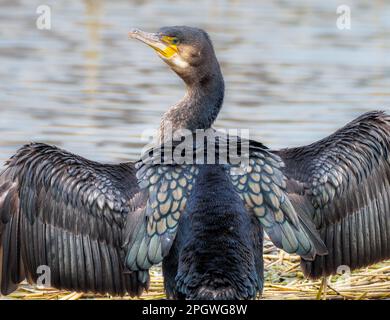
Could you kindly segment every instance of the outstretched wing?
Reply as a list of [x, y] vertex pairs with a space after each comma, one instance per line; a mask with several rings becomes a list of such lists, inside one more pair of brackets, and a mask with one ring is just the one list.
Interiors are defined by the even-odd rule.
[[339, 266], [346, 265], [352, 269], [362, 267], [390, 257], [390, 117], [382, 112], [370, 112], [363, 115], [328, 137], [320, 141], [304, 147], [280, 150], [276, 153], [285, 161], [286, 167], [282, 170], [289, 179], [287, 184], [290, 198], [294, 205], [301, 208], [302, 219], [313, 222], [318, 230], [329, 251], [328, 255], [317, 258], [313, 261], [302, 260], [303, 271], [309, 276], [314, 277], [336, 273]]
[[319, 238], [312, 225], [305, 223], [301, 220], [286, 193], [286, 179], [282, 171], [284, 164], [282, 160], [276, 155], [271, 153], [264, 148], [255, 147], [252, 141], [249, 163], [245, 173], [237, 174], [230, 166], [231, 180], [236, 190], [243, 200], [248, 209], [254, 214], [262, 225], [272, 241], [276, 246], [289, 253], [295, 253], [308, 260], [312, 260], [318, 255], [326, 254], [326, 249], [323, 243]]
[[26, 278], [31, 282], [36, 282], [38, 277], [37, 270], [38, 266], [49, 266], [51, 286], [65, 289], [122, 295], [127, 292], [132, 295], [139, 295], [148, 285], [148, 272], [141, 272], [128, 273], [124, 265], [125, 249], [123, 242], [126, 225], [137, 224], [137, 216], [132, 214], [146, 203], [139, 192], [133, 164], [108, 165], [92, 162], [54, 147], [43, 144], [31, 144], [23, 147], [7, 162], [5, 170], [0, 175], [0, 260], [1, 292], [6, 295], [16, 289], [18, 283]]

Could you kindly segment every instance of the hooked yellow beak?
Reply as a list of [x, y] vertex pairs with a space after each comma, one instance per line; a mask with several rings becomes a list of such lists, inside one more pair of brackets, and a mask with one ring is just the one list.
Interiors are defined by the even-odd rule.
[[129, 33], [129, 38], [133, 38], [139, 40], [153, 48], [157, 52], [163, 57], [169, 59], [179, 52], [178, 51], [176, 45], [171, 44], [165, 39], [170, 38], [165, 36], [161, 37], [161, 35], [157, 33], [150, 33], [142, 31], [138, 29], [132, 29]]

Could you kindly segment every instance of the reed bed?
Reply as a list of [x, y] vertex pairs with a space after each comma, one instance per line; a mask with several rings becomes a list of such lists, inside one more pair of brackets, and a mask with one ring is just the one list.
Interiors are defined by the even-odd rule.
[[[390, 299], [390, 260], [355, 271], [348, 275], [337, 275], [315, 281], [305, 279], [300, 269], [299, 257], [294, 255], [290, 255], [283, 252], [274, 247], [269, 241], [266, 241], [264, 247], [265, 284], [263, 295], [257, 298], [268, 300], [312, 300], [316, 299], [343, 300]], [[53, 289], [41, 289], [22, 282], [18, 290], [6, 297], [0, 297], [7, 299], [20, 299], [29, 300], [33, 299], [44, 300], [64, 300], [95, 299], [102, 300], [113, 299], [130, 300], [135, 299], [128, 296], [118, 298], [107, 295], [98, 295], [87, 293], [81, 293], [64, 291]], [[145, 293], [138, 299], [143, 300], [164, 299], [163, 279], [160, 267], [155, 267], [151, 269], [151, 279], [149, 291]]]

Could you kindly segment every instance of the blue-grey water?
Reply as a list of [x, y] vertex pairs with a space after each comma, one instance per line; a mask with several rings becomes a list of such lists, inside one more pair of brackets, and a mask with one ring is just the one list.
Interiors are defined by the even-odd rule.
[[[251, 136], [274, 148], [306, 144], [329, 134], [363, 112], [374, 109], [390, 110], [390, 3], [385, 1], [281, 1], [218, 0], [214, 1], [152, 1], [46, 0], [0, 0], [0, 162], [13, 154], [18, 147], [27, 142], [40, 141], [58, 145], [73, 152], [99, 161], [112, 162], [136, 159], [144, 142], [144, 133], [158, 127], [160, 117], [164, 111], [182, 97], [184, 88], [181, 81], [156, 55], [150, 48], [127, 38], [127, 31], [133, 26], [153, 32], [163, 25], [185, 24], [204, 28], [211, 34], [225, 78], [227, 90], [225, 104], [215, 125], [220, 128], [250, 128]], [[339, 30], [336, 26], [336, 7], [341, 4], [351, 5], [351, 30]], [[51, 9], [51, 30], [38, 30], [36, 26], [37, 6], [47, 4]]]

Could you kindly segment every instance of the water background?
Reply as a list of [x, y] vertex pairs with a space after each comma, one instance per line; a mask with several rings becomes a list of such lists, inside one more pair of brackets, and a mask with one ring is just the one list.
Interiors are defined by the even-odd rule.
[[190, 25], [205, 28], [214, 42], [226, 81], [226, 97], [224, 105], [215, 127], [250, 129], [251, 136], [274, 148], [302, 145], [324, 137], [365, 111], [376, 109], [390, 110], [390, 3], [386, 1], [341, 1], [351, 7], [352, 19], [352, 30], [339, 30], [336, 26], [338, 1], [244, 1], [232, 0], [204, 1], [102, 1], [98, 0], [70, 1], [44, 1], [52, 9], [52, 30], [40, 30], [36, 28], [37, 8], [43, 2], [34, 0], [0, 0], [0, 159], [1, 163], [26, 142], [37, 141], [58, 145], [70, 151], [98, 161], [115, 162], [137, 159], [144, 142], [142, 135], [158, 127], [160, 118], [164, 111], [182, 97], [184, 90], [182, 82], [157, 56], [149, 47], [127, 39], [127, 31], [134, 26], [153, 32], [163, 25]]

